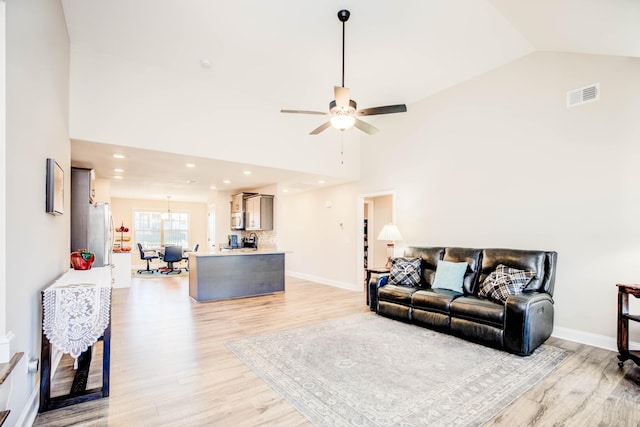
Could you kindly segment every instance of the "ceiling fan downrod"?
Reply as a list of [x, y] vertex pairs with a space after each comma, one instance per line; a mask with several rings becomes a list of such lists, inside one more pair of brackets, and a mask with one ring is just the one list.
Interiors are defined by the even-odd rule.
[[344, 83], [345, 67], [345, 22], [350, 18], [350, 12], [345, 9], [339, 11], [337, 15], [341, 23], [342, 21], [342, 87], [345, 87]]

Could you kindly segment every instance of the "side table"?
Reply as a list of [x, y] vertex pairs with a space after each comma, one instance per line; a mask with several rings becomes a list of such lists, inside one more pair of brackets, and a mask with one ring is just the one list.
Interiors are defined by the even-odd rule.
[[636, 363], [636, 365], [640, 365], [640, 351], [636, 350], [629, 350], [629, 320], [637, 322], [640, 322], [640, 314], [629, 314], [629, 294], [640, 299], [640, 285], [633, 285], [617, 284], [618, 290], [618, 312], [617, 335], [617, 342], [619, 354], [618, 357], [619, 361], [618, 364], [621, 369], [625, 361], [629, 359]]
[[370, 268], [367, 268], [366, 279], [364, 287], [365, 287], [365, 304], [369, 306], [369, 283], [371, 279], [372, 274], [380, 274], [389, 273], [391, 269], [384, 267], [374, 267]]

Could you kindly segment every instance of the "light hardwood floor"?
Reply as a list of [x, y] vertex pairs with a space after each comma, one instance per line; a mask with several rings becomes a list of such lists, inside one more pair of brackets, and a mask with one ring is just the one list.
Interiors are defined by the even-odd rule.
[[[38, 415], [34, 426], [309, 426], [304, 417], [261, 380], [225, 347], [224, 342], [230, 339], [318, 322], [324, 320], [368, 311], [362, 294], [287, 277], [285, 293], [266, 296], [218, 302], [196, 303], [188, 298], [188, 278], [169, 277], [160, 279], [133, 279], [131, 289], [113, 289], [112, 314], [111, 392], [109, 398], [84, 403]], [[561, 366], [491, 420], [488, 426], [640, 426], [640, 368], [627, 361], [621, 371], [617, 365], [616, 353], [553, 338], [547, 343], [570, 349], [574, 352]], [[68, 386], [67, 378], [71, 372], [69, 357], [65, 357], [54, 380], [57, 392]], [[99, 357], [94, 357], [89, 387], [99, 385]]]

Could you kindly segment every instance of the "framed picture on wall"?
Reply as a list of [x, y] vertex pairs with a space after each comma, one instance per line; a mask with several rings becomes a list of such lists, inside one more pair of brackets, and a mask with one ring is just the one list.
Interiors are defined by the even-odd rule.
[[64, 207], [64, 173], [61, 167], [54, 159], [48, 158], [46, 166], [46, 212], [55, 215], [63, 215]]

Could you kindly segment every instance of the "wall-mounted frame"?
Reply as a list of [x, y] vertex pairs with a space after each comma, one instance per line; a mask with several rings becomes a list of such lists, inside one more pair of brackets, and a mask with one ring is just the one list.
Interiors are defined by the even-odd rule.
[[48, 158], [46, 165], [46, 212], [55, 215], [62, 215], [64, 212], [64, 174], [63, 170], [60, 166], [54, 159]]

